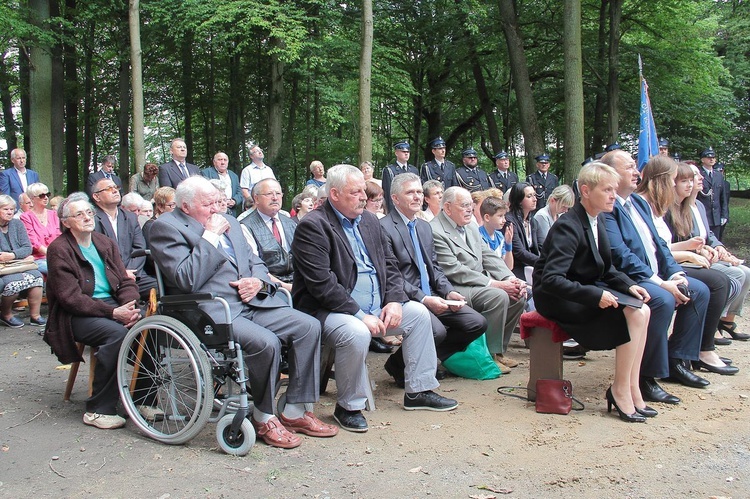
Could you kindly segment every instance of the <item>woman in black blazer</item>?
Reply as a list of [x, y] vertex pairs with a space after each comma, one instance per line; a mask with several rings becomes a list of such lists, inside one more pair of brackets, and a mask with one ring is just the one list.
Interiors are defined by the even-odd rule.
[[658, 413], [645, 404], [639, 389], [639, 376], [650, 312], [647, 305], [637, 308], [618, 304], [616, 293], [633, 296], [644, 301], [650, 298], [646, 290], [612, 266], [609, 243], [606, 233], [604, 216], [600, 213], [613, 211], [619, 175], [612, 167], [594, 161], [581, 170], [578, 180], [582, 198], [570, 211], [559, 218], [548, 234], [534, 269], [533, 290], [537, 312], [556, 322], [572, 337], [583, 346], [592, 350], [616, 349], [615, 380], [606, 393], [608, 412], [614, 404], [621, 419], [628, 422], [642, 422]]
[[536, 209], [537, 200], [534, 188], [529, 183], [520, 182], [512, 186], [508, 195], [509, 211], [506, 215], [506, 220], [514, 225], [512, 248], [514, 261], [513, 273], [518, 279], [526, 280], [524, 266], [534, 266], [539, 257], [540, 249], [537, 241], [538, 223], [533, 216]]

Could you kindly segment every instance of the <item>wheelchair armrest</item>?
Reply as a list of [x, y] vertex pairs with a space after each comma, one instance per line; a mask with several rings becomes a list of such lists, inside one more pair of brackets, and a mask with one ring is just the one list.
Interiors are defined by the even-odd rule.
[[214, 300], [215, 296], [211, 293], [195, 293], [197, 294], [174, 295], [162, 296], [161, 301], [164, 305], [168, 305], [192, 303], [196, 303]]

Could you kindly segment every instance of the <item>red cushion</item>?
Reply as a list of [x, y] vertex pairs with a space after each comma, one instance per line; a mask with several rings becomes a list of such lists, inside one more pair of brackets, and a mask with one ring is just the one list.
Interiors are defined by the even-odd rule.
[[520, 319], [521, 338], [525, 339], [531, 336], [533, 328], [539, 327], [551, 330], [553, 334], [552, 338], [554, 342], [562, 342], [570, 338], [560, 326], [555, 322], [542, 316], [536, 311], [523, 313]]

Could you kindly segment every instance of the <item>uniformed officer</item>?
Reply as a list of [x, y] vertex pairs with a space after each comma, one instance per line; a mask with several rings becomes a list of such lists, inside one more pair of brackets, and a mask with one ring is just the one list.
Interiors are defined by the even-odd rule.
[[705, 208], [709, 226], [712, 232], [718, 236], [721, 232], [721, 228], [726, 222], [728, 218], [728, 205], [724, 190], [725, 186], [723, 176], [721, 172], [717, 171], [714, 167], [716, 163], [716, 154], [711, 146], [701, 152], [700, 156], [702, 164], [700, 170], [703, 177], [703, 188], [702, 192], [698, 193], [698, 200], [702, 202]]
[[393, 178], [398, 174], [409, 172], [419, 176], [419, 172], [416, 167], [408, 163], [410, 155], [410, 144], [405, 140], [399, 142], [394, 145], [394, 153], [396, 157], [396, 162], [385, 167], [382, 173], [382, 185], [385, 205], [389, 213], [393, 208], [393, 202], [390, 195], [390, 189]]
[[544, 153], [535, 157], [536, 163], [537, 171], [527, 177], [526, 181], [534, 188], [537, 199], [537, 211], [545, 206], [548, 199], [555, 187], [559, 185], [558, 177], [552, 173], [549, 173], [550, 163], [550, 158], [548, 154]]
[[470, 192], [480, 191], [488, 189], [493, 186], [488, 175], [485, 171], [477, 167], [478, 163], [478, 158], [477, 153], [473, 147], [469, 147], [462, 152], [463, 165], [456, 168], [456, 175], [457, 185], [466, 189]]
[[669, 156], [669, 148], [670, 144], [668, 140], [664, 138], [660, 138], [658, 141], [659, 155]]
[[421, 168], [420, 176], [423, 184], [429, 180], [436, 180], [443, 183], [444, 190], [456, 184], [455, 165], [450, 161], [446, 159], [446, 143], [442, 137], [437, 137], [430, 144], [434, 159], [424, 163]]
[[509, 171], [509, 154], [505, 151], [501, 151], [494, 156], [495, 164], [497, 169], [490, 174], [490, 179], [496, 188], [498, 188], [505, 192], [519, 181], [518, 176], [513, 172]]
[[615, 142], [605, 147], [605, 153], [608, 152], [610, 152], [616, 150], [621, 150], [622, 148], [622, 146], [617, 142]]

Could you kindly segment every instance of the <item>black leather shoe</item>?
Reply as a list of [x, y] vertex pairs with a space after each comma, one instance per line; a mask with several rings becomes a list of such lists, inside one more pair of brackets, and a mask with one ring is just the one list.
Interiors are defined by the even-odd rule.
[[385, 369], [388, 374], [393, 377], [395, 384], [400, 388], [405, 388], [405, 380], [404, 371], [402, 367], [400, 368], [396, 366], [397, 362], [393, 361], [394, 357], [392, 354], [385, 363], [384, 366]]
[[697, 388], [704, 388], [710, 385], [709, 381], [695, 374], [689, 370], [682, 359], [670, 359], [670, 376], [667, 380], [678, 382], [686, 386]]
[[723, 362], [727, 365], [732, 365], [733, 363], [732, 359], [727, 358], [719, 356], [721, 357], [719, 357], [722, 362]]
[[449, 374], [447, 370], [442, 369], [438, 368], [436, 371], [435, 378], [439, 381], [444, 380]]
[[679, 398], [666, 392], [656, 381], [654, 378], [642, 377], [639, 384], [641, 394], [644, 400], [650, 402], [657, 402], [671, 404], [677, 404], [681, 401]]
[[715, 337], [714, 340], [714, 345], [723, 346], [727, 346], [732, 344], [732, 340], [728, 338], [721, 336], [723, 337]]
[[653, 409], [647, 405], [643, 408], [635, 408], [637, 413], [647, 418], [657, 417], [658, 413], [655, 409]]
[[444, 397], [443, 397], [432, 391], [431, 390], [411, 394], [407, 393], [404, 396], [404, 410], [421, 410], [444, 411], [449, 411], [455, 409], [458, 405], [458, 401]]
[[334, 418], [344, 430], [355, 432], [368, 432], [368, 425], [362, 411], [350, 411], [343, 408], [337, 404], [334, 413]]
[[692, 365], [694, 370], [698, 370], [702, 369], [714, 373], [724, 375], [733, 375], [740, 371], [736, 366], [727, 365], [725, 366], [714, 366], [706, 363], [700, 360], [696, 361], [692, 361]]
[[380, 353], [392, 353], [393, 347], [386, 344], [379, 338], [371, 338], [369, 349], [371, 352]]

